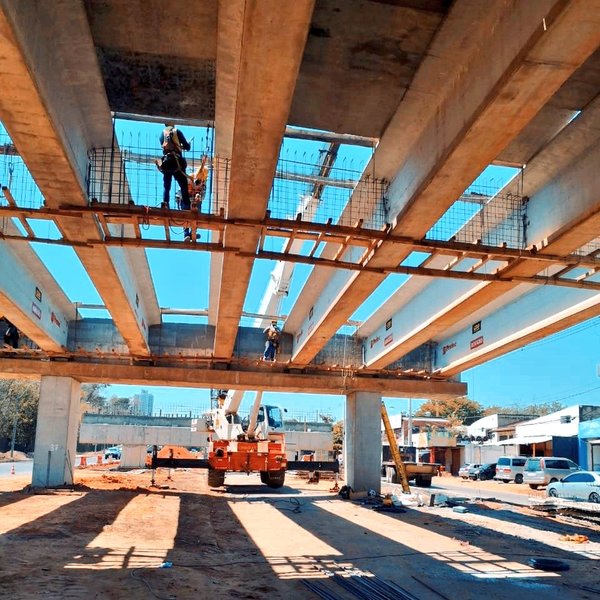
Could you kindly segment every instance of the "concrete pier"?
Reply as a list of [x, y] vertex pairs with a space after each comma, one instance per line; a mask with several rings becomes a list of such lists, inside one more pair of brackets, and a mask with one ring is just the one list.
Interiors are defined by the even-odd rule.
[[381, 481], [380, 473], [382, 444], [381, 439], [381, 395], [374, 393], [368, 393], [358, 392], [347, 395], [346, 400], [345, 452], [346, 482], [355, 491], [363, 491], [372, 489], [379, 493]]
[[80, 391], [80, 382], [68, 377], [43, 376], [41, 380], [32, 479], [32, 487], [55, 487], [73, 484], [73, 470], [75, 457], [79, 417]]

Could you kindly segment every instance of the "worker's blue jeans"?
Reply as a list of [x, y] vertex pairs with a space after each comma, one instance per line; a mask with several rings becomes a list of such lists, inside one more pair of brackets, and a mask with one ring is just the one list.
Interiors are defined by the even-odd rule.
[[275, 361], [276, 347], [277, 346], [270, 341], [267, 341], [265, 347], [264, 356], [264, 360], [273, 361]]

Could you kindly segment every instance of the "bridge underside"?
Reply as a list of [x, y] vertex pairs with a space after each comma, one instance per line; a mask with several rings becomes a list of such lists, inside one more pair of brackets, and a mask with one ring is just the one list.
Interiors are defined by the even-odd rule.
[[[229, 0], [168, 3], [157, 0], [123, 2], [0, 0], [0, 97], [2, 188], [0, 199], [0, 311], [23, 333], [19, 346], [0, 349], [0, 377], [42, 377], [34, 482], [43, 484], [53, 451], [60, 450], [52, 482], [69, 482], [68, 460], [77, 432], [79, 381], [342, 394], [347, 395], [347, 473], [353, 488], [379, 488], [380, 396], [443, 398], [465, 395], [465, 386], [453, 379], [463, 370], [600, 313], [600, 196], [596, 179], [600, 162], [600, 0], [519, 2], [456, 0]], [[175, 210], [174, 189], [169, 210], [160, 207], [164, 185], [155, 163], [163, 155], [157, 139], [164, 121], [175, 121], [195, 142], [187, 155], [194, 207], [188, 211]], [[188, 274], [203, 281], [207, 304], [161, 307], [149, 258], [169, 251], [166, 270], [188, 256]], [[263, 328], [274, 316], [284, 324], [278, 362], [262, 362]], [[57, 283], [67, 265], [51, 261], [42, 248], [69, 249], [80, 279], [69, 292]], [[501, 186], [484, 181], [491, 165], [515, 167], [519, 176]], [[152, 142], [118, 132], [117, 114], [151, 131]], [[259, 307], [255, 283], [264, 260], [274, 267]], [[88, 277], [96, 305], [76, 297]], [[171, 272], [162, 274], [161, 287], [174, 285]]]

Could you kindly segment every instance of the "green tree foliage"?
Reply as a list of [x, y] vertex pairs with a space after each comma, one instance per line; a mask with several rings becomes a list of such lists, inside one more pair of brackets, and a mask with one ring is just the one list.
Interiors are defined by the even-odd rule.
[[344, 433], [344, 422], [345, 421], [341, 420], [336, 422], [333, 426], [332, 430], [333, 434], [333, 448], [335, 452], [341, 451], [343, 449]]
[[92, 384], [81, 384], [81, 402], [89, 406], [92, 412], [102, 412], [106, 405], [107, 398], [102, 393], [103, 390], [108, 387], [108, 384], [103, 384], [96, 383]]
[[22, 451], [28, 452], [32, 451], [34, 446], [38, 404], [39, 404], [39, 382], [34, 382], [23, 380], [0, 380], [0, 443], [6, 447], [10, 446], [16, 416], [17, 427], [15, 448]]
[[462, 422], [468, 418], [478, 417], [483, 416], [484, 412], [483, 406], [477, 402], [464, 397], [442, 400], [430, 400], [423, 404], [415, 414], [415, 416], [422, 416], [448, 418], [452, 419], [455, 423]]
[[542, 416], [562, 410], [565, 406], [560, 401], [551, 401], [551, 402], [521, 406], [516, 404], [505, 406], [492, 406], [485, 409], [485, 415], [500, 414], [507, 414], [526, 415], [530, 417]]

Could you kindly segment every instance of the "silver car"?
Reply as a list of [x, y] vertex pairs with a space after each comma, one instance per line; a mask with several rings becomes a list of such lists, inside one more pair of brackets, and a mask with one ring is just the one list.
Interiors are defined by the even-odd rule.
[[526, 460], [523, 475], [523, 482], [529, 484], [529, 488], [536, 489], [540, 486], [544, 486], [561, 480], [572, 473], [581, 470], [579, 466], [571, 460], [561, 457], [533, 457]]
[[546, 491], [547, 496], [565, 498], [600, 503], [600, 472], [578, 471], [569, 475], [560, 481], [549, 484]]
[[472, 468], [477, 468], [481, 466], [480, 464], [471, 463], [467, 463], [461, 467], [458, 472], [459, 477], [463, 478], [464, 479], [468, 479], [469, 477], [469, 470]]

